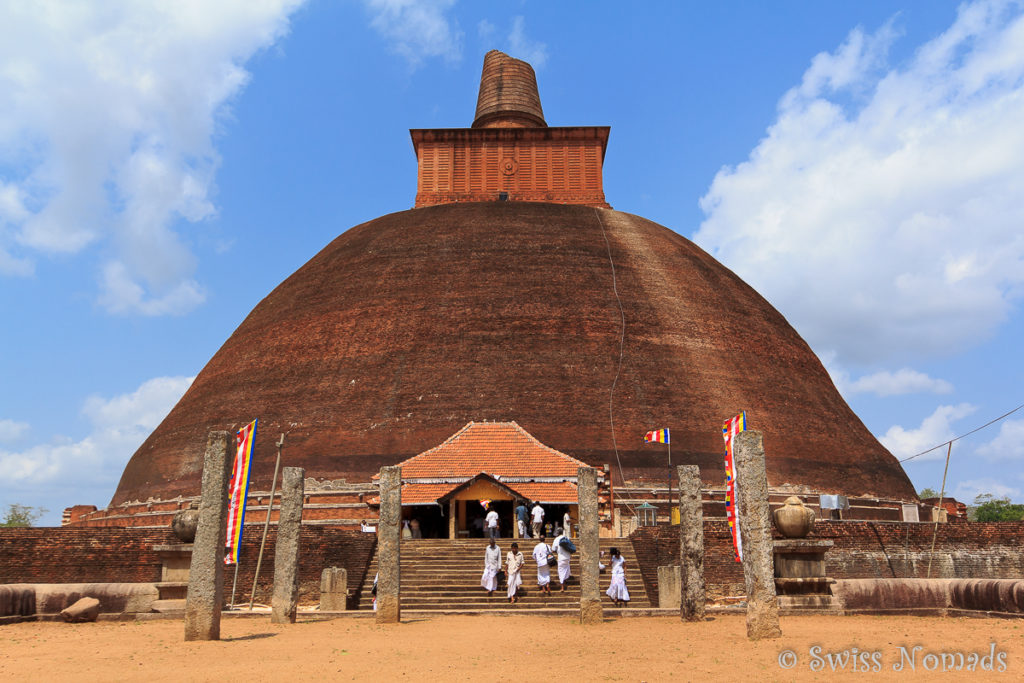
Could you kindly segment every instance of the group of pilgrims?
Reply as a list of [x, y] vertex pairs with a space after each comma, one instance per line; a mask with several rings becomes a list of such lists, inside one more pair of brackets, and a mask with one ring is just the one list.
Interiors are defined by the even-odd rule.
[[[531, 554], [536, 563], [538, 588], [545, 594], [551, 595], [551, 567], [556, 565], [560, 587], [560, 592], [564, 592], [571, 576], [570, 563], [572, 554], [577, 550], [568, 535], [560, 528], [556, 528], [554, 541], [549, 545], [543, 532], [535, 536], [538, 541]], [[523, 585], [522, 572], [525, 562], [524, 554], [519, 550], [519, 543], [513, 542], [505, 560], [507, 595], [509, 603], [519, 602], [519, 589]], [[629, 601], [629, 594], [625, 583], [624, 560], [616, 547], [610, 550], [611, 581], [606, 593], [617, 607]], [[480, 584], [491, 596], [498, 587], [498, 576], [501, 569], [501, 549], [492, 535], [485, 550], [484, 569]], [[599, 568], [602, 572], [607, 566], [599, 562]]]

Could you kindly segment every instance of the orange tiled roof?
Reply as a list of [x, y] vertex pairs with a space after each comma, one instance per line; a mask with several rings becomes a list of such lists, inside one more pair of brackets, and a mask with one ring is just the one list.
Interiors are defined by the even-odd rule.
[[541, 443], [516, 423], [512, 422], [470, 422], [441, 444], [400, 463], [403, 479], [450, 477], [471, 477], [484, 472], [500, 479], [508, 477], [557, 477], [576, 478], [578, 468], [587, 464]]
[[510, 488], [521, 494], [526, 499], [543, 503], [576, 503], [578, 496], [576, 485], [569, 482], [548, 483], [544, 482], [505, 483]]
[[461, 485], [454, 483], [441, 484], [427, 483], [407, 483], [402, 486], [401, 495], [401, 499], [402, 505], [415, 505], [435, 503], [443, 496]]

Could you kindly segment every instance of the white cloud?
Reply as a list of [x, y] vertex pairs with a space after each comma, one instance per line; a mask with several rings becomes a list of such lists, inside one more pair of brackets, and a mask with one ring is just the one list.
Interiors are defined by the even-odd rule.
[[996, 437], [976, 449], [977, 454], [990, 459], [1007, 459], [1024, 460], [1024, 420], [1008, 420], [1002, 423]]
[[[0, 450], [0, 480], [5, 481], [5, 494], [15, 500], [19, 490], [29, 490], [40, 486], [53, 487], [81, 488], [85, 494], [102, 492], [107, 496], [131, 455], [166, 415], [193, 381], [194, 377], [161, 377], [146, 381], [136, 391], [109, 399], [93, 396], [86, 399], [82, 411], [92, 424], [92, 432], [79, 441], [58, 434], [45, 444], [39, 444], [17, 452]], [[68, 505], [83, 501], [67, 501]]]
[[859, 393], [871, 393], [881, 396], [888, 396], [921, 393], [948, 394], [953, 391], [953, 386], [947, 381], [930, 377], [926, 374], [907, 368], [903, 368], [895, 372], [883, 371], [861, 377], [849, 383], [849, 392], [854, 394]]
[[382, 36], [389, 41], [393, 50], [407, 60], [414, 69], [426, 58], [440, 57], [449, 62], [458, 62], [462, 55], [463, 34], [455, 20], [448, 17], [445, 13], [455, 4], [455, 0], [363, 0], [373, 15], [371, 26]]
[[[976, 407], [966, 403], [955, 405], [941, 405], [915, 429], [906, 429], [898, 425], [893, 426], [878, 440], [898, 459], [909, 457], [949, 440], [956, 436], [950, 424], [975, 412]], [[926, 455], [921, 456], [920, 460], [945, 458], [945, 449], [938, 449]]]
[[834, 350], [845, 364], [954, 352], [989, 336], [1006, 319], [1024, 288], [1024, 163], [1024, 17], [1020, 4], [981, 2], [962, 6], [955, 22], [945, 33], [921, 47], [905, 66], [885, 67], [886, 48], [898, 36], [889, 24], [871, 36], [855, 29], [837, 52], [815, 56], [801, 83], [780, 99], [777, 119], [745, 163], [721, 169], [700, 204], [707, 216], [694, 239], [778, 306], [819, 352]]
[[110, 262], [104, 267], [102, 280], [103, 291], [98, 301], [112, 313], [137, 313], [150, 316], [169, 315], [178, 315], [186, 313], [205, 300], [205, 291], [197, 282], [191, 279], [183, 280], [175, 284], [173, 289], [158, 297], [147, 297], [144, 289], [130, 277], [124, 264], [117, 262]]
[[478, 36], [482, 41], [489, 41], [496, 31], [495, 25], [486, 19], [482, 19], [477, 26], [477, 30]]
[[546, 44], [541, 42], [529, 39], [525, 33], [525, 20], [523, 16], [516, 16], [513, 20], [512, 28], [508, 38], [510, 56], [529, 62], [535, 68], [542, 68], [546, 62], [548, 56]]
[[27, 423], [15, 421], [7, 419], [0, 419], [0, 443], [5, 442], [11, 442], [17, 440], [28, 430], [29, 426]]
[[906, 367], [896, 371], [881, 371], [853, 379], [848, 371], [838, 362], [836, 351], [826, 350], [819, 356], [837, 389], [845, 397], [863, 393], [870, 393], [880, 396], [890, 396], [920, 393], [949, 394], [954, 390], [952, 384], [945, 380], [933, 378], [926, 374]]
[[0, 17], [0, 238], [0, 274], [31, 275], [33, 254], [74, 253], [93, 243], [108, 244], [119, 278], [102, 277], [100, 301], [111, 311], [153, 314], [201, 303], [191, 277], [196, 263], [187, 242], [174, 227], [182, 221], [197, 222], [216, 213], [209, 198], [220, 159], [213, 143], [230, 101], [249, 79], [243, 65], [257, 51], [272, 44], [287, 31], [289, 15], [301, 0], [226, 0], [214, 3], [192, 0], [169, 3], [69, 3], [41, 0], [30, 3], [6, 3]]
[[1007, 485], [1004, 480], [998, 480], [990, 478], [984, 478], [959, 482], [953, 490], [952, 496], [959, 501], [968, 504], [973, 504], [976, 497], [980, 494], [991, 494], [997, 498], [1007, 497], [1012, 500], [1020, 498], [1021, 490]]

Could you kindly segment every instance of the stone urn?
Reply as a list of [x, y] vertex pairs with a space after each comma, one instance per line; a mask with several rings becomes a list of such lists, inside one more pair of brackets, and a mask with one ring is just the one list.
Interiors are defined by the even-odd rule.
[[814, 526], [815, 516], [813, 509], [807, 507], [799, 497], [791, 496], [785, 501], [784, 505], [774, 511], [773, 517], [776, 528], [787, 538], [805, 538]]
[[178, 539], [184, 543], [193, 543], [196, 533], [199, 517], [198, 505], [193, 503], [189, 508], [178, 512], [173, 518], [171, 524], [172, 531]]

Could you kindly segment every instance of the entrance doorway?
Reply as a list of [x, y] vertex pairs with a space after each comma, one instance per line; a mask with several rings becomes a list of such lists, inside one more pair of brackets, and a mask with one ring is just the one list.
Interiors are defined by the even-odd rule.
[[419, 505], [403, 506], [403, 520], [409, 521], [412, 528], [416, 528], [413, 519], [419, 524], [421, 538], [448, 538], [449, 524], [443, 508], [435, 504], [429, 505]]

